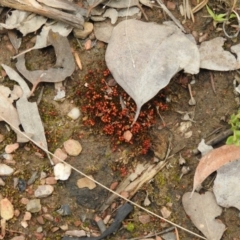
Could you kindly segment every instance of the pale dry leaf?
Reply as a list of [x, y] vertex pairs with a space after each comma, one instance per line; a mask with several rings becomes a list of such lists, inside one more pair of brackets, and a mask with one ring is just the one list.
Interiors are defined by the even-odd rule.
[[201, 158], [195, 172], [194, 179], [193, 188], [193, 192], [194, 192], [196, 188], [200, 186], [203, 181], [212, 173], [217, 170], [224, 165], [234, 160], [237, 160], [240, 156], [240, 147], [233, 145], [225, 145], [223, 146], [218, 148], [211, 151], [205, 155]]
[[24, 55], [20, 55], [18, 58], [18, 63], [17, 61], [16, 66], [19, 72], [29, 81], [33, 84], [33, 91], [40, 82], [60, 82], [66, 79], [66, 77], [71, 76], [75, 69], [75, 64], [73, 56], [71, 52], [71, 49], [67, 38], [62, 36], [61, 35], [50, 30], [48, 33], [48, 37], [47, 39], [48, 41], [54, 48], [56, 56], [56, 63], [54, 68], [50, 68], [46, 70], [41, 70], [29, 71], [26, 67]]
[[22, 79], [18, 73], [11, 68], [6, 65], [2, 64], [2, 66], [6, 72], [10, 79], [16, 81], [21, 87], [23, 91], [23, 95], [22, 96], [16, 103], [21, 123], [24, 130], [32, 139], [45, 149], [47, 150], [48, 148], [43, 126], [39, 113], [38, 108], [36, 102], [29, 102], [27, 99], [28, 94], [29, 96], [30, 90], [26, 82]]
[[183, 69], [188, 73], [195, 74], [199, 72], [200, 58], [198, 49], [195, 43], [191, 40], [176, 27], [172, 24], [168, 23], [161, 25], [154, 23], [149, 23], [131, 19], [132, 20], [122, 21], [114, 28], [107, 48], [105, 57], [107, 65], [109, 69], [120, 86], [132, 97], [136, 104], [137, 108], [133, 123], [136, 121], [139, 115], [142, 105], [152, 98], [162, 89], [167, 86], [173, 76], [179, 71]]
[[216, 38], [206, 41], [202, 43], [201, 44], [199, 48], [200, 56], [200, 67], [206, 69], [220, 71], [227, 71], [234, 70], [240, 67], [235, 56], [228, 51], [224, 50], [222, 46], [226, 40], [227, 39], [225, 39], [221, 37], [216, 37]]
[[[89, 179], [85, 177], [84, 178], [78, 179], [77, 184], [78, 187], [81, 188], [87, 188], [91, 190], [95, 188], [96, 186], [95, 182], [94, 182]], [[89, 175], [90, 178], [93, 179], [93, 176]]]
[[212, 150], [213, 150], [213, 147], [209, 145], [206, 144], [204, 139], [201, 139], [201, 141], [198, 146], [197, 149], [201, 152], [202, 156], [206, 155], [206, 154]]
[[16, 133], [17, 137], [17, 142], [29, 142], [27, 141], [29, 140], [22, 136], [20, 128], [19, 128], [21, 124], [18, 113], [16, 109], [8, 99], [0, 93], [0, 121], [5, 121], [12, 125], [14, 127], [12, 128], [15, 133]]
[[191, 194], [192, 193], [188, 192], [183, 195], [182, 199], [182, 203], [185, 211], [190, 218], [191, 220], [198, 229], [206, 236], [208, 240], [220, 240], [225, 230], [225, 226], [220, 220], [216, 219], [222, 212], [222, 209], [217, 204], [214, 196], [212, 192], [205, 192], [207, 193], [201, 195], [197, 193], [193, 194], [192, 198], [190, 198]]
[[0, 24], [3, 27], [7, 29], [18, 29], [23, 35], [24, 36], [39, 29], [42, 25], [46, 23], [47, 19], [47, 18], [44, 17], [39, 15], [33, 14], [29, 12], [15, 10], [10, 12], [12, 14], [8, 14], [7, 17], [5, 24], [3, 23]]
[[236, 160], [236, 161], [231, 162], [223, 166], [219, 169], [217, 171], [217, 176], [215, 180], [214, 179], [213, 191], [215, 195], [218, 205], [228, 208], [231, 207], [236, 207], [239, 211], [240, 209], [240, 185], [238, 184], [240, 181], [239, 168], [240, 170], [240, 160]]

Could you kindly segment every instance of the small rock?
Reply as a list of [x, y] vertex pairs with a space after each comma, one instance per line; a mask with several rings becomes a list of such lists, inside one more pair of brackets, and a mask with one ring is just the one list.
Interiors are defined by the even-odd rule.
[[61, 226], [60, 225], [60, 229], [64, 231], [68, 230], [68, 225], [66, 224]]
[[79, 109], [80, 108], [75, 107], [72, 109], [71, 110], [67, 115], [68, 117], [74, 120], [78, 119], [80, 117], [81, 113]]
[[53, 233], [59, 230], [59, 227], [53, 227], [52, 229], [51, 227], [51, 232], [53, 232]]
[[18, 236], [11, 238], [11, 240], [25, 240], [25, 237], [23, 236]]
[[[41, 180], [47, 177], [47, 173], [45, 172], [41, 172], [40, 175], [40, 180]], [[52, 160], [53, 160], [53, 159], [52, 158]]]
[[43, 230], [42, 226], [41, 226], [39, 227], [38, 227], [36, 231], [37, 233], [41, 233]]
[[72, 168], [68, 165], [63, 163], [59, 163], [54, 166], [54, 171], [55, 179], [58, 180], [67, 180], [71, 174], [71, 170]]
[[38, 187], [35, 191], [34, 193], [35, 197], [40, 198], [42, 198], [50, 196], [54, 190], [53, 186], [49, 185], [40, 185], [42, 186], [38, 186]]
[[19, 144], [17, 143], [13, 143], [15, 144], [10, 144], [5, 147], [5, 152], [7, 153], [11, 153], [15, 151], [15, 150], [19, 148]]
[[35, 213], [40, 211], [41, 210], [41, 206], [40, 199], [32, 199], [31, 201], [30, 199], [26, 206], [27, 211], [32, 212], [30, 213]]
[[28, 227], [28, 223], [25, 221], [21, 221], [21, 225], [23, 228], [27, 228]]
[[13, 159], [13, 155], [9, 153], [5, 153], [2, 155], [5, 160], [12, 161]]
[[0, 176], [8, 176], [12, 174], [14, 170], [14, 169], [5, 164], [0, 163]]
[[12, 218], [13, 218], [14, 214], [14, 209], [12, 203], [6, 198], [5, 198], [1, 200], [0, 203], [0, 213], [2, 218], [7, 221], [8, 220]]
[[82, 148], [81, 144], [78, 141], [71, 139], [68, 140], [63, 143], [65, 144], [63, 144], [66, 151], [70, 156], [77, 156], [81, 153], [82, 149]]
[[[81, 188], [85, 188], [85, 187], [91, 190], [92, 188], [93, 190], [96, 186], [95, 182], [94, 182], [91, 180], [85, 177], [84, 178], [78, 179], [77, 184], [78, 187]], [[90, 174], [89, 177], [93, 179], [93, 178]]]
[[67, 157], [67, 155], [62, 149], [58, 148], [57, 148], [54, 153], [54, 155], [52, 159], [53, 163], [56, 164], [62, 161], [58, 160], [60, 159], [62, 159], [60, 160], [65, 161]]
[[29, 221], [30, 220], [32, 216], [30, 212], [25, 212], [23, 219], [25, 221]]
[[105, 21], [103, 22], [98, 22], [94, 23], [94, 31], [96, 38], [100, 41], [104, 41], [102, 42], [108, 43], [111, 37], [113, 29], [113, 27], [109, 21]]
[[150, 215], [141, 215], [140, 217], [139, 215], [139, 220], [142, 224], [146, 224], [150, 222], [151, 220], [151, 219]]
[[42, 216], [39, 216], [36, 218], [38, 223], [42, 225], [46, 223], [45, 222]]
[[40, 233], [36, 232], [33, 234], [35, 235], [35, 239], [38, 240], [43, 240], [44, 238], [44, 233]]
[[43, 217], [48, 220], [50, 221], [54, 221], [54, 219], [52, 215], [48, 214], [44, 214]]
[[163, 217], [167, 219], [171, 214], [171, 210], [170, 212], [165, 206], [163, 206], [160, 211], [161, 211]]
[[60, 209], [57, 210], [58, 213], [63, 216], [67, 216], [71, 214], [71, 210], [68, 204], [63, 204]]
[[78, 237], [86, 236], [86, 234], [84, 230], [68, 230], [70, 231], [66, 231], [65, 234], [66, 235]]
[[18, 182], [17, 186], [20, 192], [24, 192], [26, 189], [27, 185], [26, 181], [20, 178], [19, 180], [18, 178]]
[[130, 141], [132, 137], [132, 133], [128, 130], [124, 132], [123, 136], [126, 142], [129, 142]]
[[89, 34], [93, 31], [93, 24], [89, 22], [85, 22], [84, 24], [84, 28], [83, 30], [75, 28], [73, 31], [73, 33], [76, 38], [85, 39], [87, 38]]
[[19, 179], [20, 178], [14, 177], [13, 180], [13, 187], [16, 188], [17, 188], [18, 183]]
[[19, 217], [20, 213], [20, 210], [19, 209], [15, 209], [14, 211], [14, 215], [15, 217]]
[[57, 183], [57, 179], [56, 181], [55, 177], [49, 177], [45, 179], [45, 183], [48, 185], [53, 185]]
[[36, 171], [34, 172], [33, 173], [30, 178], [27, 182], [27, 185], [30, 185], [34, 183], [38, 177], [38, 172]]
[[167, 1], [167, 5], [166, 5], [168, 9], [172, 11], [175, 10], [176, 7], [176, 3], [171, 1]]
[[29, 201], [30, 200], [26, 198], [22, 198], [20, 201], [22, 204], [27, 205]]
[[0, 180], [0, 186], [5, 186], [5, 183], [1, 177]]
[[100, 16], [91, 16], [91, 20], [95, 22], [99, 22], [107, 20], [105, 19], [107, 18]]

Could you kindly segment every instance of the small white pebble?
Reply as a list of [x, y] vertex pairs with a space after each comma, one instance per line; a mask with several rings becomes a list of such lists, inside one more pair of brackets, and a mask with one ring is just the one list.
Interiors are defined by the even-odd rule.
[[69, 117], [74, 120], [78, 119], [80, 117], [81, 113], [79, 109], [80, 108], [75, 107], [72, 109], [71, 110], [67, 115]]

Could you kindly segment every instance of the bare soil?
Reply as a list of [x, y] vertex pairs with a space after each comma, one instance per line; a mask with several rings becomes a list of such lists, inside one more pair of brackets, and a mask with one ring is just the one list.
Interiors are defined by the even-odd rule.
[[[187, 83], [192, 81], [192, 76], [187, 76], [182, 73], [177, 74], [170, 83], [165, 94], [171, 101], [167, 103], [168, 110], [161, 112], [165, 125], [155, 112], [156, 123], [143, 133], [143, 137], [151, 140], [151, 144], [161, 148], [168, 139], [169, 133], [173, 136], [171, 141], [172, 149], [170, 155], [174, 153], [167, 166], [156, 175], [152, 181], [145, 184], [136, 194], [132, 200], [142, 206], [147, 192], [151, 203], [148, 209], [161, 216], [160, 207], [167, 206], [172, 213], [168, 219], [190, 230], [200, 234], [184, 211], [181, 201], [181, 197], [184, 193], [192, 190], [194, 171], [201, 156], [192, 153], [202, 138], [208, 140], [217, 133], [229, 128], [228, 121], [231, 114], [236, 112], [239, 106], [237, 102], [238, 98], [233, 92], [233, 80], [236, 72], [218, 72], [202, 70], [195, 77], [195, 82], [192, 86], [193, 95], [197, 102], [196, 106], [190, 106], [188, 102], [190, 98]], [[121, 182], [124, 178], [124, 174], [130, 172], [139, 161], [153, 161], [155, 148], [150, 149], [146, 155], [138, 154], [141, 143], [137, 140], [131, 145], [126, 143], [117, 145], [116, 151], [112, 151], [113, 147], [112, 136], [106, 136], [102, 131], [100, 123], [90, 127], [84, 125], [83, 120], [88, 114], [83, 113], [79, 120], [72, 121], [65, 115], [75, 106], [81, 106], [85, 96], [76, 94], [76, 89], [78, 85], [84, 86], [86, 75], [91, 71], [104, 69], [104, 56], [107, 45], [97, 41], [95, 46], [87, 51], [82, 48], [74, 37], [70, 35], [69, 40], [72, 48], [77, 51], [81, 59], [83, 67], [82, 71], [77, 68], [72, 76], [65, 81], [67, 96], [64, 102], [56, 102], [52, 100], [56, 93], [53, 84], [41, 84], [30, 101], [35, 101], [38, 97], [41, 87], [44, 86], [43, 94], [39, 109], [45, 129], [50, 151], [63, 146], [63, 142], [70, 138], [78, 139], [84, 149], [78, 157], [68, 157], [67, 162], [84, 173], [93, 175], [94, 179], [108, 187], [115, 181]], [[3, 178], [7, 185], [0, 187], [1, 195], [12, 200], [15, 208], [20, 210], [21, 214], [8, 222], [6, 239], [10, 239], [20, 233], [24, 234], [25, 239], [39, 239], [40, 234], [45, 239], [60, 239], [64, 234], [63, 230], [54, 228], [67, 224], [69, 229], [75, 229], [88, 228], [93, 231], [99, 231], [93, 219], [99, 208], [106, 200], [111, 193], [99, 186], [92, 190], [78, 188], [76, 184], [81, 175], [74, 170], [68, 181], [58, 181], [52, 196], [41, 199], [41, 203], [53, 217], [52, 221], [46, 220], [42, 226], [37, 220], [37, 216], [45, 214], [42, 211], [33, 215], [32, 219], [27, 228], [23, 228], [20, 223], [26, 210], [24, 205], [19, 201], [24, 197], [29, 199], [34, 198], [33, 192], [40, 183], [39, 179], [23, 193], [13, 187], [13, 178], [18, 177], [27, 181], [34, 171], [44, 171], [53, 176], [52, 167], [47, 157], [41, 158], [35, 152], [43, 153], [33, 144], [29, 143], [24, 145], [13, 154], [17, 164], [13, 167], [18, 171], [12, 176]], [[122, 228], [113, 236], [108, 239], [125, 239], [142, 236], [150, 232], [159, 232], [171, 226], [152, 216], [151, 221], [144, 225], [140, 223], [138, 216], [148, 214], [136, 208], [124, 222], [125, 227], [130, 222], [135, 226], [132, 232]], [[209, 16], [205, 8], [195, 15], [195, 22], [188, 20], [183, 24], [188, 32], [195, 31], [200, 34], [208, 33], [208, 39], [224, 35], [222, 31], [216, 31], [211, 20], [203, 16]], [[219, 217], [227, 227], [222, 239], [227, 240], [239, 239], [240, 235], [239, 227], [240, 223], [239, 213], [235, 208], [224, 209], [223, 214]], [[30, 69], [37, 69], [54, 66], [55, 58], [53, 48], [33, 51], [27, 55], [27, 64]], [[15, 63], [9, 59], [15, 54], [11, 47], [7, 34], [2, 34], [0, 44], [0, 62], [15, 68]], [[194, 121], [188, 131], [192, 131], [192, 135], [187, 139], [176, 130], [183, 121], [178, 111], [194, 112]], [[165, 15], [160, 8], [150, 9], [143, 7], [150, 21], [162, 23]], [[11, 131], [7, 131], [3, 122], [1, 122], [0, 133], [5, 136], [5, 140], [0, 144], [1, 152], [7, 144], [15, 142], [17, 136]], [[186, 165], [190, 167], [191, 171], [180, 179], [181, 171], [178, 161], [180, 152], [187, 161]], [[63, 204], [69, 204], [73, 213], [69, 216], [63, 217], [55, 212]], [[213, 8], [221, 7], [222, 11], [227, 10], [228, 1], [209, 1], [209, 5]], [[30, 40], [34, 35], [24, 37], [20, 52], [33, 44]], [[179, 229], [180, 239], [199, 239]], [[204, 190], [211, 189], [214, 174], [204, 182]], [[2, 76], [1, 84], [12, 87], [12, 82]], [[177, 6], [173, 13], [182, 22], [183, 18], [179, 13]], [[226, 48], [236, 43], [231, 40], [226, 40]], [[212, 73], [215, 87], [215, 93], [211, 82], [210, 73]], [[36, 233], [39, 225], [43, 228], [43, 233]], [[177, 5], [179, 1], [172, 1]], [[84, 222], [79, 227], [79, 222]], [[197, 4], [193, 0], [191, 4]]]

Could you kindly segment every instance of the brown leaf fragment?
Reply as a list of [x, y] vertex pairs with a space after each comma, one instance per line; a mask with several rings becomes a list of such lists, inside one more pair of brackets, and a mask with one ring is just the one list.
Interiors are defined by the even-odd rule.
[[240, 147], [233, 145], [225, 145], [223, 146], [218, 148], [211, 151], [201, 158], [195, 172], [194, 179], [193, 188], [193, 192], [194, 192], [196, 188], [200, 186], [203, 181], [212, 173], [217, 170], [222, 166], [227, 163], [240, 158]]

